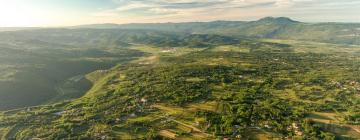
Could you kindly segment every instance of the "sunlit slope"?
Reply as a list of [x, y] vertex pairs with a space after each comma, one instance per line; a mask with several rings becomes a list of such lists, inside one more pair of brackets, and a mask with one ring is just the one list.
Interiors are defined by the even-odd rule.
[[[75, 100], [47, 106], [41, 106], [22, 110], [3, 112], [0, 116], [0, 135], [5, 139], [15, 138], [19, 139], [40, 138], [53, 139], [72, 138], [95, 139], [105, 138], [126, 139], [156, 138], [191, 139], [211, 139], [220, 138], [224, 136], [233, 137], [270, 139], [284, 137], [295, 138], [333, 139], [331, 138], [345, 139], [350, 138], [359, 139], [356, 119], [359, 114], [358, 108], [359, 102], [358, 89], [360, 85], [358, 81], [358, 48], [354, 46], [345, 46], [329, 44], [321, 44], [306, 42], [301, 43], [308, 45], [302, 46], [293, 41], [267, 40], [267, 42], [251, 41], [229, 45], [218, 45], [201, 49], [185, 47], [171, 48], [142, 45], [132, 46], [133, 49], [143, 51], [150, 54], [137, 60], [105, 70], [96, 71], [86, 76], [95, 84], [85, 96]], [[348, 48], [343, 51], [334, 51], [338, 47]], [[320, 51], [310, 51], [313, 46]], [[280, 42], [289, 44], [277, 44], [272, 42]]]
[[[194, 34], [141, 30], [105, 29], [36, 29], [11, 32], [0, 32], [0, 52], [1, 56], [0, 65], [1, 72], [0, 81], [0, 96], [3, 101], [0, 104], [0, 110], [12, 109], [55, 102], [70, 99], [81, 97], [91, 86], [91, 82], [86, 79], [85, 75], [96, 70], [106, 70], [118, 64], [122, 64], [147, 55], [139, 50], [133, 49], [133, 45], [139, 45], [143, 44], [153, 46], [168, 48], [165, 52], [175, 50], [169, 48], [186, 47], [199, 49], [219, 45], [238, 43], [244, 41], [240, 38], [236, 38], [225, 36], [216, 35]], [[176, 55], [181, 55], [181, 52]]]

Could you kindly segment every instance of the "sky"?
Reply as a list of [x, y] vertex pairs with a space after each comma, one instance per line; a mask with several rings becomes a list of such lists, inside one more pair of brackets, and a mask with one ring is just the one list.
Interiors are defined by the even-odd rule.
[[289, 17], [295, 20], [306, 22], [360, 22], [360, 0], [0, 0], [0, 27], [49, 27], [68, 26], [88, 24], [115, 23], [119, 24], [128, 23], [149, 23], [172, 22], [192, 22], [205, 21], [224, 20], [243, 21], [256, 20], [260, 18], [269, 16], [278, 17]]

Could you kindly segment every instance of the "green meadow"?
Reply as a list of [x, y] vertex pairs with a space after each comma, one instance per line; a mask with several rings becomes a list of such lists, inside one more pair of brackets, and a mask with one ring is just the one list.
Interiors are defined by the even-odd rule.
[[359, 24], [332, 23], [315, 23], [311, 24], [299, 22], [286, 18], [265, 18], [257, 21], [245, 22], [216, 21], [210, 22], [112, 25], [92, 25], [63, 28], [49, 28], [0, 32], [0, 139], [8, 140], [51, 139], [59, 140], [90, 139], [177, 139], [181, 140], [200, 139], [251, 139], [338, 140], [360, 140], [360, 50], [359, 41], [350, 30], [359, 28]]

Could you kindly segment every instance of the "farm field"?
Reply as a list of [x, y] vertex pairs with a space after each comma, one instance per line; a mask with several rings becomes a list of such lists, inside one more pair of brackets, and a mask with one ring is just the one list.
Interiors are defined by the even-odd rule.
[[[321, 44], [310, 42], [301, 42], [301, 46], [297, 41], [281, 40], [257, 40], [231, 45], [216, 45], [203, 48], [179, 47], [172, 49], [151, 45], [133, 44], [130, 50], [146, 55], [141, 56], [127, 63], [119, 64], [111, 68], [95, 71], [85, 76], [92, 83], [92, 88], [82, 97], [53, 104], [37, 106], [9, 111], [5, 111], [0, 114], [0, 135], [4, 139], [17, 139], [40, 138], [60, 139], [69, 137], [78, 138], [101, 138], [110, 139], [114, 138], [129, 139], [164, 138], [175, 139], [221, 139], [225, 136], [248, 139], [301, 138], [332, 139], [360, 139], [357, 116], [360, 96], [358, 91], [360, 87], [358, 73], [359, 64], [358, 54], [358, 46], [344, 46], [348, 49], [336, 51], [342, 45], [334, 44]], [[73, 81], [79, 80], [83, 76], [77, 76], [69, 79]], [[316, 51], [310, 51], [311, 46], [318, 47]]]

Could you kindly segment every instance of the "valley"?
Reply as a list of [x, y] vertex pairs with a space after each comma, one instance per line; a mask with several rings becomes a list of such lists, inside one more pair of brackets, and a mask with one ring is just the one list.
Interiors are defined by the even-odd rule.
[[[0, 118], [0, 139], [8, 140], [17, 139], [176, 139], [184, 140], [191, 139], [325, 139], [355, 140], [360, 138], [359, 125], [360, 109], [360, 48], [357, 38], [326, 40], [319, 38], [309, 39], [305, 36], [298, 36], [285, 31], [288, 26], [307, 27], [311, 25], [284, 18], [265, 18], [258, 21], [244, 22], [178, 23], [174, 30], [175, 24], [121, 25], [104, 25], [48, 29], [42, 29], [0, 32]], [[326, 23], [313, 26], [329, 26], [338, 31], [342, 25]], [[248, 31], [234, 33], [240, 29], [248, 27]], [[280, 37], [285, 33], [289, 33], [289, 37]], [[272, 32], [278, 26], [280, 31]], [[359, 26], [351, 23], [351, 28]]]
[[[330, 137], [336, 137], [340, 139], [356, 139], [360, 138], [355, 125], [351, 125], [349, 118], [356, 112], [359, 99], [357, 88], [357, 66], [357, 47], [353, 46], [341, 53], [332, 50], [337, 47], [344, 47], [343, 45], [329, 44], [321, 44], [325, 47], [318, 46], [321, 51], [317, 52], [308, 51], [308, 47], [319, 44], [309, 42], [307, 46], [300, 46], [290, 41], [269, 40], [256, 47], [250, 44], [259, 42], [248, 42], [241, 44], [200, 48], [179, 47], [174, 49], [147, 45], [137, 45], [131, 46], [132, 50], [140, 51], [148, 55], [125, 64], [116, 66], [107, 70], [99, 70], [85, 76], [94, 84], [87, 94], [81, 98], [56, 104], [33, 107], [29, 109], [3, 112], [0, 118], [4, 140], [13, 137], [17, 139], [38, 138], [47, 137], [53, 139], [59, 139], [67, 137], [139, 139], [149, 137], [163, 137], [181, 139], [214, 139], [223, 134], [236, 135], [248, 139], [270, 139], [286, 135], [299, 138], [304, 135], [321, 138]], [[326, 113], [337, 114], [337, 119], [333, 118], [316, 117]], [[226, 123], [239, 124], [239, 130], [233, 132], [233, 126]], [[297, 131], [288, 130], [288, 127], [296, 124]], [[290, 43], [288, 47], [273, 42]], [[252, 113], [252, 117], [248, 119], [246, 113]], [[248, 112], [248, 107], [253, 108], [253, 112]], [[331, 127], [327, 126], [330, 122]]]
[[[129, 51], [125, 49], [119, 49], [115, 51], [121, 50], [121, 53], [114, 54], [108, 53], [109, 50], [98, 48], [99, 49], [89, 48], [70, 48], [66, 47], [52, 48], [55, 46], [37, 46], [37, 43], [27, 43], [25, 47], [21, 44], [17, 45], [8, 45], [13, 41], [5, 41], [9, 44], [0, 44], [1, 54], [0, 67], [1, 71], [0, 84], [0, 97], [2, 100], [0, 103], [0, 110], [4, 110], [13, 109], [21, 107], [31, 106], [69, 99], [81, 97], [83, 95], [90, 89], [91, 83], [83, 77], [90, 72], [101, 69], [107, 69], [119, 63], [123, 63], [131, 60], [135, 57], [143, 55], [141, 53]], [[26, 46], [34, 45], [36, 48], [26, 48]], [[77, 75], [80, 79], [76, 79]], [[21, 41], [15, 41], [18, 43]]]

